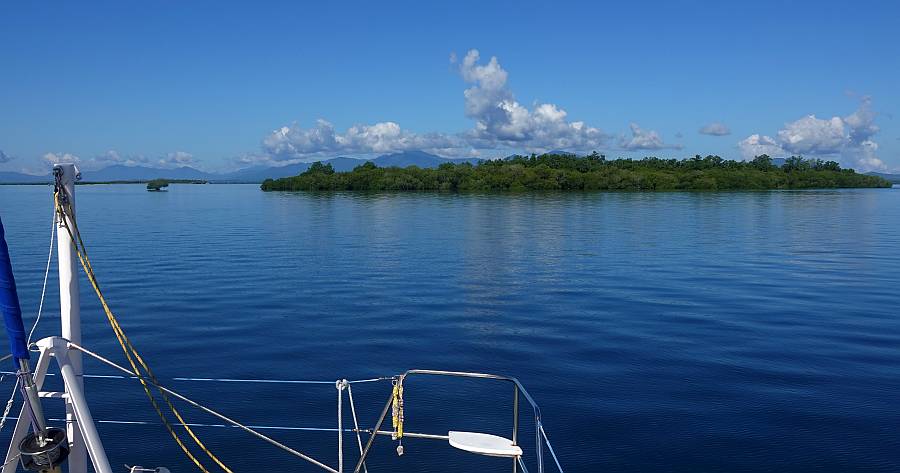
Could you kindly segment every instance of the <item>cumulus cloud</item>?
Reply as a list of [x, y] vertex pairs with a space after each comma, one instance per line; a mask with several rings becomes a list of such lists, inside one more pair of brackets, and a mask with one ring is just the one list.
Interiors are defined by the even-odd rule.
[[289, 160], [312, 156], [343, 154], [370, 154], [422, 149], [429, 150], [442, 149], [455, 150], [465, 147], [465, 143], [457, 137], [436, 133], [417, 134], [403, 129], [396, 122], [382, 122], [371, 125], [355, 125], [340, 134], [330, 122], [320, 119], [313, 128], [304, 128], [295, 123], [276, 130], [263, 140], [263, 150], [277, 160]]
[[69, 163], [78, 163], [81, 161], [79, 157], [69, 153], [47, 153], [42, 156], [41, 161], [45, 166], [51, 167], [56, 164]]
[[884, 170], [886, 166], [876, 155], [879, 145], [872, 139], [879, 132], [879, 127], [874, 123], [876, 114], [871, 110], [871, 97], [863, 97], [857, 110], [845, 117], [834, 116], [829, 119], [821, 119], [812, 114], [786, 124], [777, 134], [775, 139], [755, 134], [737, 143], [743, 156], [749, 158], [761, 154], [768, 154], [774, 156], [790, 154], [817, 157], [839, 157], [842, 163], [863, 170]]
[[796, 154], [826, 155], [839, 153], [845, 142], [846, 138], [844, 123], [840, 117], [833, 117], [829, 119], [818, 119], [812, 114], [787, 124], [777, 133], [778, 141], [787, 152]]
[[94, 158], [97, 162], [108, 163], [121, 163], [125, 161], [125, 159], [120, 153], [115, 150], [109, 150], [99, 155]]
[[93, 158], [96, 162], [106, 164], [117, 164], [131, 166], [142, 164], [147, 164], [151, 161], [142, 155], [124, 155], [115, 150], [109, 150]]
[[784, 149], [772, 138], [768, 136], [757, 134], [753, 134], [738, 143], [738, 146], [744, 159], [751, 159], [757, 156], [765, 154], [771, 157], [777, 157], [785, 155]]
[[496, 57], [492, 57], [486, 64], [481, 64], [479, 51], [473, 49], [469, 51], [460, 63], [459, 70], [463, 80], [473, 85], [464, 91], [466, 116], [475, 120], [475, 127], [465, 135], [478, 148], [519, 148], [531, 151], [544, 151], [550, 149], [590, 150], [602, 147], [608, 136], [597, 128], [589, 126], [581, 121], [568, 121], [567, 112], [556, 105], [547, 103], [537, 104], [531, 110], [517, 102], [507, 85], [508, 73], [500, 65]]
[[178, 167], [196, 165], [197, 162], [193, 155], [187, 152], [181, 151], [177, 151], [168, 153], [157, 161], [157, 164], [161, 167], [165, 168], [172, 167]]
[[233, 164], [240, 168], [251, 166], [273, 166], [286, 164], [282, 161], [278, 161], [268, 154], [264, 153], [244, 153], [232, 158], [231, 160]]
[[480, 150], [509, 149], [539, 152], [554, 149], [585, 151], [601, 148], [608, 137], [603, 132], [580, 121], [569, 121], [567, 112], [554, 104], [544, 103], [534, 105], [532, 110], [517, 102], [507, 85], [508, 73], [500, 65], [495, 56], [482, 65], [478, 50], [470, 50], [461, 61], [451, 54], [450, 62], [458, 65], [459, 75], [471, 86], [464, 91], [465, 115], [475, 121], [474, 127], [467, 131], [455, 134], [437, 133], [417, 133], [404, 129], [397, 123], [388, 121], [365, 125], [354, 125], [341, 133], [329, 122], [320, 118], [312, 128], [305, 128], [295, 123], [277, 129], [263, 139], [262, 151], [274, 160], [283, 161], [342, 154], [369, 154], [416, 150], [424, 150], [444, 155], [463, 156], [479, 156]]
[[871, 97], [865, 96], [861, 101], [859, 108], [852, 114], [843, 119], [848, 128], [847, 144], [843, 153], [848, 160], [855, 161], [862, 169], [885, 170], [887, 165], [875, 155], [878, 149], [878, 145], [872, 138], [881, 130], [874, 122], [876, 113], [871, 110]]
[[62, 159], [62, 162], [66, 162], [59, 156], [67, 156], [70, 161], [73, 157], [78, 160], [79, 166], [82, 170], [95, 170], [104, 168], [113, 165], [135, 166], [139, 165], [152, 166], [159, 166], [157, 163], [142, 155], [137, 155], [123, 154], [116, 150], [111, 149], [87, 159], [80, 159], [70, 154], [63, 155], [50, 153], [54, 157], [48, 158], [45, 154], [44, 161], [48, 163], [52, 161]]
[[141, 155], [126, 155], [114, 150], [109, 150], [85, 160], [71, 153], [46, 153], [39, 159], [43, 167], [51, 167], [56, 164], [65, 163], [77, 163], [82, 170], [96, 170], [112, 165], [136, 166], [140, 165], [158, 168], [168, 168], [186, 166], [195, 166], [200, 163], [189, 153], [182, 151], [171, 152], [157, 159], [151, 159]]
[[126, 155], [114, 150], [109, 150], [105, 152], [88, 159], [81, 162], [82, 168], [87, 169], [100, 169], [112, 165], [122, 165], [126, 166], [147, 165], [152, 164], [150, 160], [142, 155]]
[[624, 136], [620, 138], [620, 147], [625, 150], [633, 151], [638, 150], [657, 150], [669, 148], [670, 149], [681, 149], [683, 145], [675, 144], [665, 144], [658, 132], [651, 130], [644, 130], [635, 123], [630, 123], [631, 134], [630, 138]]
[[13, 158], [5, 153], [3, 150], [0, 150], [0, 163], [6, 163], [12, 160]]
[[712, 122], [700, 128], [699, 131], [700, 134], [716, 136], [725, 136], [731, 134], [730, 128], [724, 124], [719, 122]]

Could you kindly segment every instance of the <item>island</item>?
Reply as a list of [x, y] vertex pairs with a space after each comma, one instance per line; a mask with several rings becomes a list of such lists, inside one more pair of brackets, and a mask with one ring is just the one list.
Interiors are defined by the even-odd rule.
[[162, 191], [169, 186], [169, 181], [164, 179], [155, 179], [148, 181], [146, 187], [148, 191], [155, 191], [157, 192]]
[[851, 169], [842, 169], [837, 162], [791, 156], [780, 167], [766, 154], [747, 161], [728, 160], [712, 155], [681, 160], [656, 158], [607, 160], [605, 156], [595, 153], [582, 157], [562, 153], [511, 157], [471, 163], [444, 163], [433, 169], [415, 167], [379, 167], [368, 161], [348, 172], [336, 172], [330, 164], [314, 163], [304, 172], [296, 176], [277, 179], [266, 179], [261, 186], [262, 191], [444, 191], [448, 192], [517, 191], [694, 191], [843, 188], [890, 188], [892, 183], [882, 177], [857, 173]]

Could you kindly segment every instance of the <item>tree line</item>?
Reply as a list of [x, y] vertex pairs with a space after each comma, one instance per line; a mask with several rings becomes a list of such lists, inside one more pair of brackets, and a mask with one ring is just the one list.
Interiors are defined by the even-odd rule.
[[368, 161], [347, 172], [336, 172], [330, 164], [314, 163], [304, 172], [296, 176], [265, 180], [260, 187], [265, 191], [445, 191], [450, 192], [515, 191], [668, 191], [691, 190], [740, 190], [891, 187], [891, 183], [880, 177], [860, 174], [851, 169], [842, 169], [838, 162], [789, 157], [782, 166], [776, 166], [768, 155], [762, 155], [748, 161], [727, 160], [713, 155], [680, 160], [655, 158], [607, 160], [605, 156], [595, 153], [582, 157], [566, 154], [518, 155], [507, 158], [482, 161], [476, 164], [447, 162], [433, 169], [413, 166], [404, 168], [392, 167], [382, 168]]

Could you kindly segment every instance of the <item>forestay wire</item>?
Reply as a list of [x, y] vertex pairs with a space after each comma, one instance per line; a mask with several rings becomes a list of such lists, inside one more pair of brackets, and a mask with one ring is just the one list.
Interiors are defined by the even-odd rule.
[[[128, 338], [109, 306], [102, 293], [80, 233], [71, 203], [71, 198], [64, 186], [57, 182], [54, 198], [59, 224], [66, 229], [82, 267], [95, 292], [120, 345], [132, 369], [129, 370], [104, 359], [108, 363], [138, 378], [152, 405], [169, 433], [187, 457], [204, 473], [210, 473], [179, 436], [160, 406], [150, 387], [154, 386], [160, 394], [169, 409], [196, 445], [226, 473], [233, 473], [198, 437], [171, 401], [170, 396], [175, 397], [191, 405], [242, 428], [246, 431], [328, 471], [338, 473], [336, 470], [308, 456], [290, 448], [241, 424], [166, 388], [161, 385], [151, 369]], [[86, 354], [90, 352], [84, 349], [77, 347]], [[96, 358], [101, 359], [100, 355], [92, 354]]]

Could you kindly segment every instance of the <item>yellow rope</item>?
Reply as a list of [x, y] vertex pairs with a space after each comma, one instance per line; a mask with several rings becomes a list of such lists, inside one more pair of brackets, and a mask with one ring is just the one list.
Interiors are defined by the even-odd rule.
[[404, 411], [403, 398], [403, 388], [402, 379], [395, 382], [392, 392], [392, 425], [394, 429], [393, 436], [395, 440], [403, 438]]
[[[138, 365], [138, 363], [162, 396], [171, 411], [193, 440], [213, 461], [227, 473], [234, 473], [217, 456], [210, 451], [196, 435], [178, 411], [152, 371], [131, 342], [108, 305], [101, 291], [86, 249], [70, 206], [67, 210], [60, 201], [58, 191], [54, 195], [55, 206], [60, 215], [59, 221], [66, 229], [73, 243], [80, 262], [102, 306], [108, 320], [124, 353], [134, 373], [141, 383], [146, 395], [170, 434], [188, 458], [204, 473], [209, 473], [202, 463], [194, 456], [178, 435], [159, 405]], [[74, 228], [69, 227], [69, 219]]]

